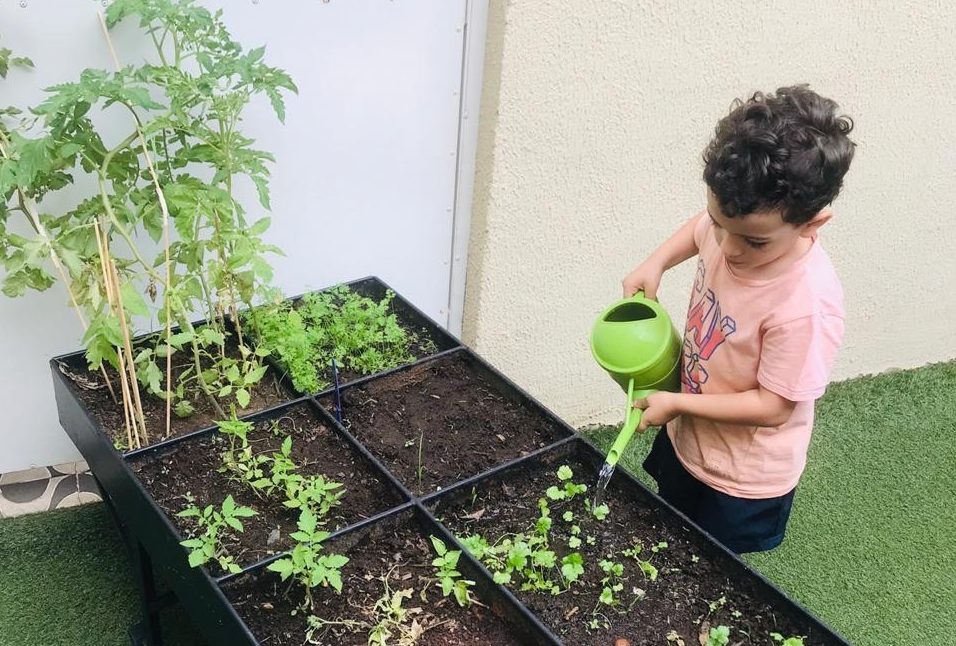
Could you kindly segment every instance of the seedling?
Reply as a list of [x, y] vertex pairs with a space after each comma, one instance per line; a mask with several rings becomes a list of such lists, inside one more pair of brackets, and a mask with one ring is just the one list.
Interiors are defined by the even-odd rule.
[[562, 558], [561, 564], [561, 572], [568, 584], [577, 581], [584, 572], [583, 562], [583, 556], [578, 552], [574, 552]]
[[341, 498], [345, 492], [341, 483], [329, 481], [322, 475], [314, 475], [306, 477], [299, 476], [294, 474], [284, 480], [286, 500], [282, 503], [287, 507], [295, 509], [308, 510], [318, 518], [323, 518], [328, 515], [331, 509], [339, 504]]
[[666, 639], [669, 644], [673, 644], [675, 646], [686, 646], [686, 643], [675, 630], [671, 630], [666, 634]]
[[775, 632], [771, 632], [770, 637], [781, 646], [804, 646], [804, 638], [802, 637], [793, 636], [785, 638], [782, 634]]
[[730, 628], [721, 624], [720, 626], [710, 628], [705, 646], [728, 646], [730, 639]]
[[549, 487], [545, 492], [547, 497], [553, 501], [572, 500], [574, 497], [587, 491], [587, 486], [583, 484], [576, 484], [571, 481], [573, 474], [572, 470], [566, 465], [562, 465], [557, 471], [557, 475], [559, 480], [564, 483], [563, 487], [553, 486]]
[[457, 550], [449, 550], [443, 541], [431, 535], [431, 541], [438, 556], [432, 561], [432, 565], [435, 569], [435, 576], [439, 580], [444, 597], [453, 594], [459, 605], [463, 607], [469, 607], [472, 601], [470, 589], [476, 582], [463, 578], [457, 567], [461, 552]]
[[413, 628], [407, 624], [409, 617], [420, 612], [420, 609], [407, 609], [403, 607], [404, 602], [412, 597], [413, 589], [408, 588], [392, 592], [385, 577], [385, 594], [375, 602], [374, 610], [379, 620], [370, 630], [368, 640], [369, 646], [388, 646], [392, 637], [398, 632], [399, 644], [414, 643], [407, 641], [415, 632]]
[[662, 550], [668, 548], [668, 543], [665, 541], [661, 541], [655, 545], [650, 548], [653, 553], [657, 553]]
[[618, 603], [615, 594], [623, 590], [623, 582], [621, 581], [624, 571], [623, 565], [605, 558], [599, 562], [599, 566], [605, 574], [601, 582], [603, 587], [598, 602], [612, 607]]
[[248, 434], [254, 429], [253, 423], [237, 420], [233, 410], [232, 418], [226, 420], [217, 422], [218, 431], [229, 438], [230, 451], [235, 451], [238, 440], [240, 449], [248, 445]]
[[708, 606], [709, 608], [709, 614], [712, 614], [719, 610], [723, 608], [727, 601], [726, 596], [721, 596], [720, 598], [714, 601], [709, 602]]
[[314, 609], [314, 601], [311, 590], [316, 587], [330, 587], [340, 594], [342, 587], [341, 568], [350, 561], [346, 556], [331, 554], [322, 554], [322, 544], [328, 537], [330, 533], [317, 530], [318, 522], [314, 513], [306, 508], [301, 511], [297, 525], [299, 530], [290, 536], [297, 541], [289, 556], [270, 563], [267, 569], [278, 573], [283, 581], [293, 576], [305, 591], [306, 597], [303, 607], [310, 610]]
[[201, 511], [194, 503], [176, 515], [180, 518], [195, 518], [198, 526], [202, 533], [180, 543], [190, 549], [188, 560], [191, 567], [198, 567], [214, 559], [223, 570], [232, 573], [242, 570], [221, 544], [221, 533], [227, 527], [239, 532], [243, 532], [243, 525], [239, 519], [252, 516], [257, 513], [249, 507], [236, 505], [231, 495], [225, 498], [219, 510], [211, 504]]

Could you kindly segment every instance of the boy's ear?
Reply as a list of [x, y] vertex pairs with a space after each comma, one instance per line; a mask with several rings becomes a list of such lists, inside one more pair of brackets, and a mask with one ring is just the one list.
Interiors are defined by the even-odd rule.
[[815, 237], [822, 226], [832, 219], [833, 213], [828, 209], [823, 209], [816, 216], [802, 226], [801, 233], [800, 232], [801, 237]]

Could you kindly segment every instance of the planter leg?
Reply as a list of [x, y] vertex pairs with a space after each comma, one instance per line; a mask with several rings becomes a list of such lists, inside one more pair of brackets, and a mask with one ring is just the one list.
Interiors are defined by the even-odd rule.
[[162, 646], [163, 641], [159, 613], [162, 604], [156, 590], [154, 571], [151, 560], [147, 552], [137, 540], [133, 551], [134, 557], [134, 569], [141, 594], [143, 617], [141, 625], [142, 634], [145, 639], [145, 644], [149, 646]]
[[162, 646], [163, 641], [159, 615], [160, 608], [169, 603], [170, 599], [158, 597], [154, 572], [150, 556], [143, 546], [122, 522], [107, 492], [97, 480], [103, 501], [110, 513], [120, 533], [127, 550], [133, 570], [135, 581], [140, 593], [143, 620], [131, 627], [128, 634], [132, 646]]

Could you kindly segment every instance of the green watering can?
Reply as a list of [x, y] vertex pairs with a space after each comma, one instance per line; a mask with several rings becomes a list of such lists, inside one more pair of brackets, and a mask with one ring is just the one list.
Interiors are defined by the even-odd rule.
[[623, 427], [608, 453], [606, 461], [611, 467], [615, 466], [640, 422], [642, 411], [633, 408], [633, 403], [655, 391], [664, 390], [676, 392], [680, 390], [680, 365], [682, 353], [682, 342], [667, 313], [659, 303], [646, 297], [640, 290], [633, 296], [614, 303], [601, 314], [592, 328], [590, 343], [593, 357], [627, 393], [627, 405]]

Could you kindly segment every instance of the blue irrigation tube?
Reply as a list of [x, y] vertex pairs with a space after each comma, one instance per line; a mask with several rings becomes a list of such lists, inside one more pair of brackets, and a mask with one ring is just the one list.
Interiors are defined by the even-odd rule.
[[334, 409], [337, 420], [339, 424], [342, 424], [342, 411], [338, 373], [336, 363], [334, 358], [332, 358], [331, 362], [333, 378], [335, 404]]

